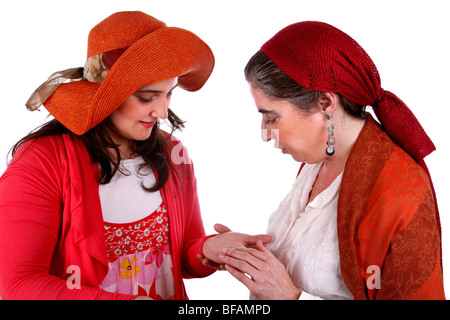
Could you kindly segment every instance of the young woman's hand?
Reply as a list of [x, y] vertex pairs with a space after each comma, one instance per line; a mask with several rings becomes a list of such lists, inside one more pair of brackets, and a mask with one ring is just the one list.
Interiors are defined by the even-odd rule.
[[213, 227], [219, 234], [209, 238], [203, 243], [203, 255], [199, 255], [199, 259], [201, 259], [204, 265], [206, 265], [220, 269], [224, 268], [220, 266], [222, 262], [219, 257], [223, 249], [232, 248], [248, 248], [255, 247], [257, 242], [268, 243], [271, 241], [271, 236], [262, 234], [258, 235], [250, 235], [241, 233], [233, 232], [227, 227], [218, 223]]
[[225, 249], [219, 257], [225, 268], [228, 272], [247, 287], [257, 299], [266, 300], [294, 300], [298, 299], [301, 293], [294, 284], [284, 266], [269, 250], [265, 248], [262, 242], [258, 241], [255, 248], [243, 248]]

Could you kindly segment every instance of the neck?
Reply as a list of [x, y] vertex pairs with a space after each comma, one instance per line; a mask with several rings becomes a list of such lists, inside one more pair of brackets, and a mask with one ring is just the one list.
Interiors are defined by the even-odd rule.
[[365, 123], [365, 119], [359, 119], [353, 118], [344, 114], [335, 113], [332, 118], [335, 119], [335, 135], [336, 141], [335, 152], [333, 156], [328, 156], [323, 162], [310, 194], [309, 202], [311, 201], [324, 190], [331, 185], [331, 184], [337, 177], [337, 176], [343, 172], [346, 163], [354, 144], [363, 128]]
[[[120, 155], [120, 159], [128, 159], [133, 158], [132, 144], [132, 140], [129, 139], [121, 136], [114, 131], [112, 130], [108, 130], [109, 134], [109, 135], [112, 140], [118, 147]], [[108, 150], [112, 158], [117, 160], [117, 155], [114, 148], [108, 148]]]
[[330, 174], [336, 176], [342, 172], [352, 149], [357, 139], [365, 124], [365, 119], [358, 119], [344, 114], [342, 114], [337, 117], [335, 123], [336, 128], [335, 133], [336, 143], [335, 154], [327, 158], [324, 162], [323, 169]]

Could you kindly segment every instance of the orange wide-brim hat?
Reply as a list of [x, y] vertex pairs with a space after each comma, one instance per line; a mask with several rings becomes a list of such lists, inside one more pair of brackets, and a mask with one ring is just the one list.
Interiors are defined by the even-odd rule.
[[[112, 15], [101, 22], [90, 31], [88, 42], [88, 62], [85, 67], [71, 70], [76, 70], [75, 74], [81, 74], [78, 80], [73, 75], [69, 77], [70, 82], [66, 83], [62, 82], [58, 84], [49, 96], [40, 100], [53, 117], [75, 134], [82, 135], [105, 119], [129, 97], [140, 88], [150, 84], [177, 77], [179, 87], [189, 91], [199, 90], [205, 83], [209, 77], [214, 67], [214, 56], [208, 45], [192, 32], [177, 27], [169, 27], [163, 22], [141, 12], [120, 12]], [[31, 107], [27, 104], [29, 110], [35, 110], [37, 106]]]

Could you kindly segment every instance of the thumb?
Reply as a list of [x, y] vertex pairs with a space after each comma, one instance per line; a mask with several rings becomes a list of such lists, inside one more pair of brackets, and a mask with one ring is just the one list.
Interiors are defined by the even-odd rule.
[[256, 248], [261, 251], [264, 252], [270, 252], [264, 245], [261, 241], [258, 241], [256, 244]]
[[221, 233], [230, 232], [232, 232], [230, 231], [232, 230], [227, 227], [221, 224], [215, 224], [214, 227], [215, 231], [221, 234]]
[[270, 235], [264, 234], [261, 234], [257, 235], [250, 235], [248, 239], [247, 240], [248, 243], [255, 244], [259, 241], [263, 244], [266, 244], [271, 242], [272, 241], [272, 237]]

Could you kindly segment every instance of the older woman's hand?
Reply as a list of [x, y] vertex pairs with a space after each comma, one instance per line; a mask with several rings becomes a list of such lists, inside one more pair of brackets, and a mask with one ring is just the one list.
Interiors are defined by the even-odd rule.
[[225, 249], [219, 257], [224, 265], [226, 270], [238, 280], [244, 284], [252, 293], [257, 299], [266, 300], [293, 300], [298, 299], [301, 293], [294, 284], [282, 263], [267, 249], [266, 249], [261, 241], [257, 241], [256, 248], [245, 248]]

